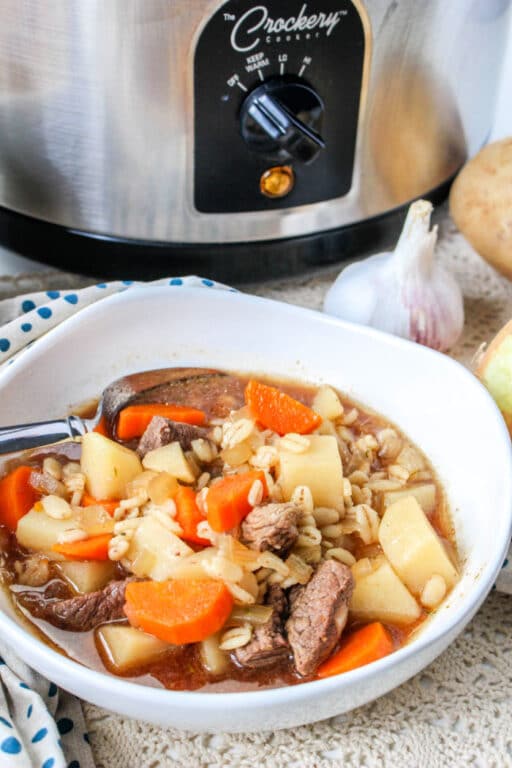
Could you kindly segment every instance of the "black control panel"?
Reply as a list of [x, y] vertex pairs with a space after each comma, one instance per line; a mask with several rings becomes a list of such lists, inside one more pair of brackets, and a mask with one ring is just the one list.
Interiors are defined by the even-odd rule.
[[[194, 70], [194, 203], [199, 211], [209, 213], [246, 212], [298, 206], [341, 197], [349, 192], [352, 180], [366, 42], [363, 23], [356, 5], [350, 0], [262, 0], [229, 0], [220, 7], [203, 28], [196, 47]], [[294, 186], [285, 196], [272, 198], [261, 193], [261, 178], [273, 167], [281, 165], [293, 170]]]

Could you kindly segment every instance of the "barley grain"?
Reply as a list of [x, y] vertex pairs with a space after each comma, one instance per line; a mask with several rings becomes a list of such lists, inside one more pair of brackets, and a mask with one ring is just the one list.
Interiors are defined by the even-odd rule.
[[300, 454], [306, 452], [309, 448], [311, 443], [308, 437], [295, 433], [288, 433], [282, 437], [279, 444], [280, 448], [289, 452]]
[[60, 533], [57, 538], [57, 542], [60, 544], [68, 543], [72, 543], [87, 539], [88, 535], [85, 530], [78, 528], [74, 529], [69, 529]]
[[117, 561], [121, 560], [128, 551], [130, 544], [129, 539], [125, 536], [117, 535], [112, 538], [109, 543], [108, 551], [109, 559], [113, 561]]
[[445, 579], [441, 575], [433, 574], [427, 581], [421, 593], [420, 601], [423, 606], [427, 608], [432, 609], [438, 606], [446, 595], [447, 587]]
[[60, 497], [55, 495], [50, 495], [41, 497], [41, 503], [44, 513], [50, 518], [58, 520], [64, 520], [72, 517], [72, 510], [70, 505], [67, 501]]
[[46, 457], [43, 462], [43, 472], [44, 472], [50, 475], [55, 479], [60, 481], [62, 477], [62, 466], [58, 460], [52, 457]]
[[290, 501], [300, 507], [306, 515], [313, 514], [314, 504], [312, 493], [309, 487], [305, 485], [299, 485], [301, 486], [296, 486], [291, 496]]
[[253, 482], [248, 495], [248, 502], [251, 507], [254, 507], [261, 503], [262, 499], [263, 501], [264, 489], [263, 484], [261, 480], [258, 479]]

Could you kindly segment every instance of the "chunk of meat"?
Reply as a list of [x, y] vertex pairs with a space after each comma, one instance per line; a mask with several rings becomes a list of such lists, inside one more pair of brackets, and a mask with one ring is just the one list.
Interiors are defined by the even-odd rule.
[[306, 586], [293, 589], [290, 615], [286, 624], [288, 639], [292, 650], [297, 671], [304, 676], [314, 673], [320, 663], [326, 659], [335, 647], [345, 626], [348, 614], [348, 608], [354, 586], [354, 581], [350, 568], [332, 559], [321, 563]]
[[224, 418], [230, 411], [240, 408], [244, 403], [244, 382], [236, 377], [216, 370], [196, 368], [171, 368], [141, 372], [124, 377], [110, 385], [103, 394], [102, 409], [107, 423], [112, 427], [120, 410], [130, 404], [147, 403], [158, 403], [189, 406], [204, 411], [209, 419], [215, 417]]
[[297, 524], [301, 514], [301, 509], [293, 503], [271, 503], [255, 507], [245, 518], [241, 527], [241, 541], [252, 549], [259, 551], [269, 550], [280, 555], [285, 554], [293, 545], [299, 534]]
[[38, 554], [34, 554], [14, 562], [14, 569], [16, 574], [17, 582], [22, 585], [33, 587], [39, 587], [47, 583], [50, 578], [50, 562], [48, 558]]
[[192, 441], [199, 438], [205, 438], [208, 431], [200, 427], [170, 420], [159, 416], [154, 416], [140, 439], [137, 450], [139, 456], [144, 457], [148, 452], [169, 444], [173, 442], [179, 442], [183, 450], [190, 450]]
[[260, 668], [284, 661], [290, 656], [290, 648], [284, 634], [284, 624], [288, 608], [286, 593], [277, 585], [271, 585], [268, 592], [266, 601], [273, 609], [271, 616], [265, 624], [257, 626], [250, 642], [245, 646], [236, 650], [235, 655], [236, 660], [241, 666], [251, 668]]
[[48, 473], [43, 471], [33, 470], [30, 474], [29, 481], [30, 485], [39, 493], [47, 495], [57, 495], [63, 497], [66, 495], [66, 489], [63, 483], [58, 480]]
[[125, 618], [123, 608], [125, 601], [125, 590], [128, 579], [110, 582], [104, 589], [86, 594], [62, 599], [55, 595], [55, 591], [52, 587], [42, 592], [20, 592], [16, 594], [17, 601], [36, 618], [42, 619], [59, 628], [67, 631], [82, 632], [88, 631], [103, 623], [116, 619]]
[[[81, 454], [81, 443], [73, 441], [57, 443], [46, 446], [42, 446], [35, 449], [30, 453], [30, 462], [39, 465], [41, 465], [45, 458], [50, 457], [54, 458], [63, 463], [66, 461], [79, 461]], [[90, 415], [86, 411], [85, 416]]]

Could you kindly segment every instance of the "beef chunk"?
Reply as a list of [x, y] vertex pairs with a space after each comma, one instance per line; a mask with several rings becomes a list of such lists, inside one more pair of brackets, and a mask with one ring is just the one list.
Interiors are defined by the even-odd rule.
[[224, 473], [224, 463], [223, 459], [218, 455], [213, 461], [208, 464], [207, 470], [212, 480], [219, 477], [223, 477]]
[[269, 550], [279, 555], [284, 554], [292, 547], [298, 536], [297, 523], [301, 514], [300, 508], [293, 503], [272, 503], [255, 507], [245, 518], [241, 527], [241, 541], [252, 549], [259, 551]]
[[177, 422], [158, 416], [154, 416], [140, 439], [137, 450], [138, 454], [143, 458], [148, 452], [169, 444], [173, 442], [179, 442], [183, 450], [189, 450], [193, 440], [206, 437], [207, 432], [205, 429], [184, 423]]
[[88, 631], [105, 622], [124, 617], [123, 607], [125, 600], [125, 590], [128, 579], [110, 582], [103, 590], [82, 595], [62, 599], [56, 596], [51, 584], [44, 592], [23, 592], [15, 594], [18, 600], [35, 618], [40, 618], [61, 629], [76, 632]]
[[266, 623], [257, 627], [250, 642], [235, 652], [236, 659], [241, 666], [251, 668], [258, 668], [274, 664], [286, 660], [291, 652], [284, 635], [284, 623], [288, 607], [285, 592], [277, 585], [271, 585], [268, 592], [266, 601], [273, 609], [271, 616]]
[[29, 479], [29, 483], [37, 492], [48, 495], [51, 494], [61, 496], [65, 496], [66, 490], [64, 485], [47, 472], [33, 470], [30, 475]]
[[337, 561], [330, 560], [321, 563], [306, 586], [295, 589], [292, 600], [290, 616], [286, 624], [289, 643], [293, 652], [296, 669], [302, 675], [310, 675], [316, 670], [320, 663], [326, 659], [337, 644], [346, 623], [349, 603], [354, 586], [354, 582], [350, 569]]

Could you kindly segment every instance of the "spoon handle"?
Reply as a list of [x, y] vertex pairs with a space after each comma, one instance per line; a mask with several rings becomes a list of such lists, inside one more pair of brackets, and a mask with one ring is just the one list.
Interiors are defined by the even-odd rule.
[[14, 426], [0, 427], [0, 454], [21, 451], [50, 444], [85, 434], [90, 429], [91, 421], [71, 414], [69, 417], [52, 421], [27, 424]]

